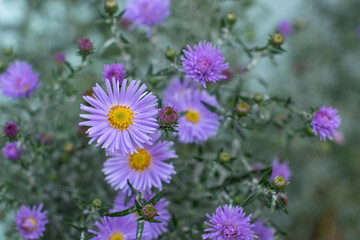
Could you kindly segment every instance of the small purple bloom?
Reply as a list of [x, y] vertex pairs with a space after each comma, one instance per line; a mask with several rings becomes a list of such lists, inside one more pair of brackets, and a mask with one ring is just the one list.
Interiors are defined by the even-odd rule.
[[38, 239], [43, 236], [43, 234], [45, 230], [45, 226], [48, 222], [48, 219], [46, 215], [47, 211], [42, 211], [43, 206], [42, 202], [39, 206], [34, 205], [31, 209], [29, 206], [24, 206], [24, 205], [20, 208], [15, 217], [16, 227], [16, 229], [24, 239]]
[[178, 116], [178, 112], [174, 107], [166, 106], [167, 107], [163, 107], [160, 111], [159, 109], [159, 119], [160, 123], [166, 126], [171, 126], [177, 123]]
[[81, 52], [85, 53], [89, 53], [93, 48], [93, 44], [90, 40], [90, 39], [86, 37], [81, 37], [83, 38], [78, 39], [78, 46]]
[[127, 0], [126, 5], [126, 11], [123, 17], [133, 22], [133, 27], [143, 26], [148, 28], [147, 37], [151, 36], [152, 32], [151, 31], [151, 26], [161, 23], [165, 19], [170, 15], [170, 0]]
[[287, 182], [288, 181], [289, 181], [291, 176], [291, 172], [288, 166], [287, 162], [279, 163], [279, 160], [276, 156], [273, 160], [272, 165], [272, 174], [270, 178], [269, 179], [270, 183], [276, 176], [281, 176], [285, 178]]
[[158, 113], [157, 108], [157, 99], [152, 93], [146, 92], [146, 86], [139, 81], [133, 80], [128, 87], [126, 78], [120, 87], [120, 83], [114, 79], [105, 81], [107, 93], [97, 84], [93, 89], [95, 94], [92, 96], [83, 96], [84, 100], [91, 106], [81, 105], [80, 109], [90, 114], [81, 114], [80, 117], [89, 120], [80, 123], [79, 126], [89, 126], [87, 133], [91, 139], [89, 143], [90, 144], [97, 140], [97, 146], [101, 146], [106, 149], [108, 154], [118, 152], [125, 155], [137, 152], [137, 147], [141, 148], [146, 144], [151, 144], [152, 140], [149, 135], [155, 132], [158, 126], [156, 122], [156, 118]]
[[32, 66], [27, 63], [23, 61], [17, 60], [10, 64], [10, 65], [6, 71], [0, 76], [0, 88], [2, 91], [4, 96], [8, 96], [14, 99], [19, 98], [23, 98], [31, 96], [34, 91], [40, 86], [40, 82], [38, 81], [39, 73], [35, 73], [32, 68]]
[[254, 232], [257, 237], [258, 235], [259, 240], [273, 240], [274, 238], [274, 234], [270, 228], [266, 226], [264, 222], [260, 219], [255, 222], [254, 221], [254, 226], [252, 229]]
[[207, 213], [206, 215], [209, 221], [204, 223], [210, 227], [203, 231], [211, 233], [206, 233], [202, 235], [202, 239], [225, 240], [233, 240], [237, 239], [246, 240], [252, 240], [258, 238], [251, 229], [254, 225], [250, 223], [250, 218], [252, 213], [245, 217], [246, 214], [241, 207], [238, 206], [232, 207], [232, 205], [226, 205], [223, 207], [220, 206], [216, 209], [216, 213], [211, 216]]
[[17, 160], [21, 157], [23, 149], [21, 145], [17, 142], [16, 141], [14, 142], [10, 142], [6, 143], [6, 144], [2, 150], [3, 155], [8, 159], [13, 161]]
[[142, 192], [151, 190], [152, 186], [162, 190], [162, 182], [170, 183], [171, 175], [176, 173], [172, 164], [164, 161], [178, 157], [175, 152], [176, 151], [169, 148], [173, 145], [173, 142], [167, 141], [160, 141], [160, 131], [150, 135], [152, 142], [149, 144], [144, 144], [143, 147], [135, 149], [138, 150], [131, 154], [124, 154], [116, 153], [104, 163], [103, 171], [106, 176], [105, 179], [115, 190], [130, 191], [129, 187], [127, 183], [127, 180], [137, 189]]
[[[161, 198], [155, 206], [157, 210], [157, 214], [160, 216], [155, 216], [154, 220], [155, 219], [161, 221], [161, 223], [150, 223], [146, 221], [144, 228], [143, 240], [149, 240], [158, 239], [160, 235], [168, 231], [167, 226], [168, 228], [168, 221], [170, 220], [171, 216], [167, 209], [169, 203], [165, 198]], [[114, 210], [115, 212], [124, 210], [134, 205], [134, 195], [125, 205], [126, 195], [124, 192], [119, 192], [117, 196], [114, 201]], [[124, 216], [124, 217], [130, 221], [136, 222], [137, 217], [136, 213]], [[156, 194], [147, 193], [143, 196], [147, 202]]]
[[93, 230], [89, 230], [89, 232], [95, 234], [96, 236], [90, 239], [93, 240], [135, 240], [136, 238], [136, 228], [137, 226], [135, 221], [129, 221], [127, 218], [123, 217], [102, 217], [99, 222], [95, 222], [94, 225], [99, 230], [97, 231]]
[[291, 22], [287, 20], [283, 20], [279, 22], [277, 28], [278, 32], [280, 33], [284, 36], [290, 36], [293, 32], [293, 27]]
[[118, 80], [120, 85], [121, 85], [124, 79], [126, 72], [127, 71], [123, 69], [124, 65], [123, 63], [113, 63], [115, 64], [108, 65], [104, 65], [104, 71], [102, 74], [104, 78], [103, 79], [104, 82], [107, 79], [111, 81], [114, 77], [117, 82]]
[[66, 61], [66, 57], [64, 53], [59, 52], [55, 54], [55, 61], [60, 64], [64, 63]]
[[314, 113], [311, 125], [312, 125], [314, 134], [316, 135], [320, 134], [320, 140], [321, 140], [325, 141], [327, 137], [330, 140], [332, 140], [332, 136], [336, 136], [336, 129], [340, 126], [341, 120], [340, 116], [335, 114], [339, 113], [338, 112], [338, 110], [334, 108], [330, 107], [322, 106], [318, 111]]
[[7, 122], [6, 122], [3, 129], [5, 135], [10, 138], [14, 138], [17, 134], [18, 132], [18, 128], [17, 124], [11, 121]]
[[189, 45], [187, 46], [188, 50], [182, 50], [186, 57], [181, 58], [183, 69], [179, 70], [186, 73], [186, 78], [191, 78], [195, 81], [200, 82], [206, 89], [206, 82], [210, 82], [214, 83], [222, 79], [226, 79], [228, 77], [221, 73], [225, 70], [229, 68], [229, 64], [224, 62], [225, 58], [223, 58], [219, 47], [213, 46], [212, 47], [212, 43], [208, 43], [205, 41], [202, 43], [200, 43], [194, 46], [193, 50]]

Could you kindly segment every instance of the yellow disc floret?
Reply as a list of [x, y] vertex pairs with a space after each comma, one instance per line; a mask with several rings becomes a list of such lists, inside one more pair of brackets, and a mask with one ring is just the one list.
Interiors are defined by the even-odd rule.
[[129, 156], [129, 164], [131, 168], [137, 171], [142, 171], [149, 167], [149, 166], [151, 162], [151, 157], [147, 151], [146, 149], [141, 149], [137, 148], [138, 153], [134, 152], [133, 154]]
[[123, 235], [120, 234], [116, 232], [108, 239], [111, 240], [123, 240]]
[[198, 112], [191, 110], [187, 111], [187, 112], [185, 116], [186, 120], [193, 123], [197, 123], [200, 119], [200, 116]]
[[132, 119], [134, 118], [134, 114], [129, 106], [124, 105], [120, 105], [120, 106], [116, 104], [117, 105], [112, 105], [110, 110], [108, 110], [108, 114], [106, 114], [108, 121], [112, 127], [117, 128], [115, 129], [124, 131], [122, 130], [128, 129], [129, 126], [133, 124]]
[[33, 218], [25, 218], [22, 223], [22, 226], [21, 226], [25, 231], [30, 232], [34, 231], [36, 229], [37, 225], [37, 221]]

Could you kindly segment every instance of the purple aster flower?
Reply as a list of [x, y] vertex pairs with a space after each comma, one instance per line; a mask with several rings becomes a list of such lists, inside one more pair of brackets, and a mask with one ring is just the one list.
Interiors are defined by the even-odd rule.
[[60, 53], [56, 53], [55, 56], [55, 61], [60, 64], [64, 63], [66, 61], [66, 57], [64, 53], [58, 52]]
[[6, 122], [3, 129], [5, 135], [10, 138], [14, 138], [17, 134], [18, 132], [18, 128], [17, 124], [11, 121], [7, 122]]
[[126, 5], [126, 11], [123, 17], [133, 22], [133, 27], [144, 26], [148, 28], [147, 37], [151, 36], [152, 33], [151, 28], [152, 25], [155, 25], [160, 23], [170, 15], [170, 0], [127, 0]]
[[270, 178], [269, 179], [270, 183], [276, 176], [281, 176], [285, 178], [288, 182], [289, 181], [291, 176], [291, 172], [288, 166], [287, 162], [279, 163], [279, 160], [276, 156], [273, 160], [272, 165], [272, 173]]
[[136, 229], [137, 225], [135, 221], [130, 221], [126, 218], [124, 217], [104, 217], [98, 222], [94, 223], [94, 226], [98, 228], [98, 231], [93, 230], [89, 230], [89, 232], [95, 234], [96, 236], [90, 239], [93, 240], [135, 240], [136, 238]]
[[27, 63], [23, 61], [17, 60], [10, 64], [10, 65], [6, 71], [0, 76], [0, 88], [5, 96], [9, 96], [13, 99], [19, 98], [23, 98], [31, 96], [34, 91], [40, 86], [40, 82], [38, 81], [39, 73], [35, 73], [32, 68], [32, 66]]
[[170, 183], [171, 175], [176, 173], [172, 164], [173, 163], [166, 163], [165, 161], [173, 158], [177, 158], [175, 151], [170, 149], [174, 142], [166, 141], [160, 141], [160, 132], [157, 132], [149, 136], [152, 140], [151, 144], [144, 144], [142, 148], [138, 147], [137, 152], [126, 154], [116, 153], [104, 163], [103, 173], [106, 175], [105, 180], [116, 190], [128, 191], [129, 187], [127, 183], [127, 180], [137, 189], [143, 192], [148, 191], [153, 187], [162, 189], [162, 182]]
[[120, 83], [113, 78], [112, 83], [108, 80], [105, 81], [107, 90], [107, 94], [97, 83], [93, 89], [95, 94], [92, 97], [88, 96], [83, 97], [85, 101], [91, 105], [91, 107], [81, 104], [81, 110], [91, 113], [89, 114], [81, 114], [80, 117], [90, 120], [78, 124], [81, 126], [87, 126], [91, 127], [87, 131], [88, 136], [92, 138], [89, 143], [91, 143], [97, 140], [97, 146], [101, 146], [107, 150], [108, 154], [118, 152], [125, 155], [137, 152], [136, 148], [143, 148], [145, 144], [152, 144], [149, 134], [154, 133], [157, 127], [156, 118], [158, 112], [156, 108], [157, 104], [157, 98], [151, 93], [146, 92], [146, 86], [139, 81], [133, 80], [127, 87], [127, 79], [124, 80], [120, 91]]
[[177, 107], [178, 103], [177, 99], [183, 99], [186, 93], [192, 89], [196, 89], [196, 86], [192, 83], [190, 79], [186, 78], [181, 81], [179, 77], [173, 77], [170, 82], [169, 86], [164, 90], [163, 97], [163, 105], [172, 105], [176, 107]]
[[284, 36], [289, 36], [293, 33], [293, 29], [292, 24], [290, 21], [286, 20], [283, 20], [278, 23], [277, 28], [278, 32], [282, 34]]
[[43, 236], [43, 234], [45, 230], [45, 226], [48, 222], [48, 219], [46, 215], [47, 211], [42, 211], [43, 206], [42, 202], [39, 206], [34, 205], [31, 209], [29, 206], [24, 206], [24, 205], [20, 208], [15, 217], [16, 227], [16, 229], [24, 239], [38, 239]]
[[193, 50], [189, 45], [187, 46], [188, 50], [183, 50], [186, 58], [181, 58], [182, 64], [184, 68], [179, 70], [186, 73], [186, 78], [191, 78], [195, 81], [200, 82], [206, 89], [206, 82], [210, 82], [214, 83], [219, 80], [228, 78], [222, 73], [222, 71], [229, 68], [229, 64], [224, 62], [225, 58], [223, 58], [219, 47], [213, 46], [212, 47], [212, 43], [208, 43], [205, 41], [202, 43], [200, 43], [194, 46]]
[[104, 82], [107, 79], [111, 81], [114, 77], [115, 79], [115, 80], [120, 82], [120, 86], [121, 85], [124, 79], [126, 72], [127, 71], [123, 69], [124, 64], [122, 63], [113, 63], [115, 64], [108, 65], [104, 65], [104, 71], [102, 74], [104, 78], [103, 79]]
[[21, 157], [23, 149], [21, 145], [17, 142], [16, 141], [14, 142], [10, 142], [6, 143], [6, 144], [2, 150], [3, 155], [8, 159], [13, 161], [17, 160]]
[[260, 219], [255, 222], [254, 221], [254, 226], [252, 229], [257, 237], [261, 240], [273, 240], [274, 238], [274, 234], [270, 228], [266, 226], [264, 222]]
[[250, 218], [252, 214], [249, 214], [246, 218], [245, 216], [246, 214], [241, 207], [238, 206], [232, 207], [232, 205], [226, 205], [223, 207], [219, 206], [216, 210], [216, 213], [211, 216], [207, 213], [206, 215], [210, 222], [205, 221], [205, 224], [210, 227], [203, 231], [211, 233], [206, 233], [202, 235], [202, 239], [225, 240], [233, 240], [237, 239], [242, 240], [252, 240], [258, 238], [251, 229], [254, 225], [250, 223]]
[[[147, 240], [158, 239], [161, 234], [167, 232], [168, 222], [171, 216], [166, 208], [170, 204], [165, 198], [161, 198], [155, 206], [157, 210], [157, 214], [160, 216], [155, 216], [156, 220], [162, 221], [161, 223], [157, 223], [153, 222], [154, 223], [145, 222], [143, 240]], [[125, 205], [126, 194], [123, 192], [119, 192], [117, 196], [114, 201], [114, 211], [121, 211], [126, 209], [134, 205], [134, 196]], [[137, 213], [124, 216], [126, 218], [130, 221], [136, 221], [137, 217]], [[145, 194], [144, 197], [147, 202], [156, 194]]]
[[338, 112], [338, 110], [334, 108], [330, 107], [322, 106], [318, 111], [314, 113], [311, 125], [312, 125], [314, 134], [316, 135], [320, 134], [320, 140], [321, 140], [325, 141], [327, 137], [330, 140], [332, 140], [332, 136], [336, 135], [336, 129], [340, 126], [341, 120], [340, 116], [335, 114], [339, 113]]

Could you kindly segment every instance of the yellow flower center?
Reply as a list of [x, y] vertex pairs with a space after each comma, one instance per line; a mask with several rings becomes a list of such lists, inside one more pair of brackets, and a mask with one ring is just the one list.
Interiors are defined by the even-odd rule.
[[120, 234], [116, 232], [108, 239], [111, 240], [123, 240], [123, 235]]
[[37, 221], [33, 218], [25, 218], [22, 223], [22, 226], [21, 226], [25, 231], [30, 232], [34, 231], [36, 229], [37, 225]]
[[149, 167], [149, 166], [151, 162], [151, 157], [148, 153], [146, 149], [139, 149], [139, 148], [137, 149], [138, 153], [134, 152], [133, 154], [129, 156], [129, 164], [131, 168], [137, 171], [142, 171]]
[[22, 90], [23, 93], [27, 92], [30, 88], [30, 86], [28, 85], [24, 85], [26, 86], [23, 86], [21, 90]]
[[124, 105], [120, 105], [120, 106], [116, 104], [117, 105], [112, 105], [110, 110], [108, 110], [108, 114], [106, 114], [108, 122], [110, 123], [110, 125], [118, 130], [121, 130], [128, 129], [129, 126], [133, 124], [132, 119], [134, 118], [134, 114], [129, 106]]
[[193, 123], [197, 123], [200, 119], [200, 116], [198, 112], [191, 110], [187, 111], [187, 112], [185, 116], [186, 120]]

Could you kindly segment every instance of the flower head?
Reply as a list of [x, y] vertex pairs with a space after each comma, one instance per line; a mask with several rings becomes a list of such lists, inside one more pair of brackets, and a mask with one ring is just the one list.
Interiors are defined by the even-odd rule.
[[283, 20], [278, 23], [277, 28], [278, 32], [280, 33], [284, 36], [290, 36], [293, 32], [293, 27], [291, 22], [287, 20]]
[[89, 230], [89, 232], [95, 234], [96, 236], [90, 239], [93, 240], [134, 240], [136, 237], [136, 222], [134, 221], [129, 221], [127, 218], [123, 217], [104, 217], [98, 222], [94, 223], [94, 226], [98, 228], [98, 231], [93, 230]]
[[254, 231], [255, 235], [257, 235], [260, 240], [273, 240], [274, 238], [274, 234], [270, 228], [266, 226], [264, 222], [260, 219], [255, 222], [254, 223], [254, 227], [251, 229]]
[[23, 149], [21, 145], [17, 142], [16, 141], [14, 142], [10, 142], [6, 143], [6, 144], [2, 150], [3, 155], [8, 159], [13, 161], [17, 160], [21, 157]]
[[32, 208], [28, 206], [24, 206], [24, 205], [20, 208], [15, 217], [16, 226], [16, 230], [21, 234], [24, 239], [38, 239], [43, 236], [43, 234], [45, 230], [45, 226], [48, 222], [48, 219], [46, 215], [47, 211], [42, 211], [43, 206], [42, 202], [39, 206], [34, 205]]
[[39, 73], [35, 73], [32, 68], [32, 66], [27, 63], [23, 61], [17, 60], [10, 64], [10, 65], [6, 71], [0, 76], [0, 88], [2, 91], [4, 96], [8, 96], [14, 99], [19, 98], [23, 98], [31, 96], [34, 91], [40, 86], [40, 82], [38, 81]]
[[272, 173], [270, 178], [269, 181], [272, 181], [275, 177], [280, 176], [282, 176], [285, 180], [289, 181], [290, 180], [291, 172], [289, 168], [287, 163], [286, 162], [280, 163], [278, 158], [274, 158], [272, 164]]
[[258, 238], [251, 229], [254, 225], [250, 224], [250, 218], [252, 214], [245, 216], [246, 214], [241, 207], [229, 205], [225, 205], [224, 207], [219, 206], [216, 210], [216, 213], [211, 216], [207, 213], [206, 215], [209, 221], [204, 223], [210, 227], [204, 230], [206, 233], [202, 235], [202, 239], [227, 240], [237, 240], [235, 239], [244, 240], [252, 240]]
[[223, 70], [228, 69], [230, 64], [224, 62], [225, 58], [223, 58], [219, 47], [213, 46], [212, 47], [212, 43], [208, 43], [205, 41], [202, 43], [200, 43], [194, 46], [193, 50], [189, 45], [187, 46], [188, 50], [183, 50], [185, 57], [181, 58], [182, 64], [184, 68], [179, 70], [186, 73], [186, 78], [191, 78], [195, 81], [200, 82], [206, 89], [206, 82], [210, 82], [214, 83], [219, 80], [228, 78], [222, 74]]
[[152, 139], [151, 145], [149, 144], [145, 144], [140, 148], [138, 147], [136, 152], [126, 154], [114, 153], [104, 164], [103, 172], [106, 175], [105, 180], [116, 190], [128, 191], [129, 187], [127, 183], [127, 180], [137, 189], [141, 191], [149, 191], [153, 186], [162, 190], [162, 182], [170, 183], [171, 175], [176, 173], [172, 164], [164, 162], [169, 159], [177, 158], [175, 151], [170, 149], [173, 144], [173, 142], [159, 140], [160, 136], [160, 132], [149, 135]]
[[159, 120], [162, 125], [168, 126], [172, 126], [177, 123], [178, 116], [178, 112], [177, 111], [174, 107], [169, 106], [165, 106], [167, 107], [163, 107], [160, 111], [159, 109]]
[[66, 57], [64, 53], [59, 53], [61, 52], [55, 54], [55, 61], [60, 64], [64, 63], [66, 61]]
[[6, 122], [3, 128], [4, 133], [6, 136], [10, 138], [14, 138], [17, 134], [18, 132], [18, 128], [17, 124], [11, 121], [7, 122]]
[[123, 63], [113, 63], [115, 64], [108, 65], [104, 65], [104, 71], [102, 74], [104, 78], [103, 79], [104, 82], [107, 79], [111, 81], [114, 77], [116, 81], [119, 81], [120, 85], [121, 85], [124, 79], [126, 72], [127, 71], [123, 69], [124, 65]]
[[151, 26], [160, 23], [170, 15], [170, 0], [127, 0], [126, 5], [126, 11], [124, 15], [125, 18], [133, 22], [133, 27], [144, 26], [148, 28], [148, 36], [152, 35], [151, 34]]
[[83, 38], [78, 39], [78, 47], [81, 52], [86, 53], [90, 53], [93, 48], [93, 44], [90, 40], [90, 39], [86, 37], [81, 37]]
[[341, 120], [340, 116], [335, 114], [339, 113], [338, 112], [337, 109], [330, 107], [322, 106], [318, 111], [314, 113], [311, 125], [312, 125], [314, 134], [316, 135], [320, 134], [320, 140], [321, 140], [325, 141], [327, 137], [329, 140], [333, 140], [332, 136], [336, 135], [336, 129], [340, 126]]
[[[165, 198], [161, 198], [157, 204], [155, 205], [157, 213], [160, 216], [155, 216], [155, 219], [161, 221], [161, 223], [156, 223], [154, 222], [150, 223], [146, 221], [145, 223], [144, 230], [143, 240], [149, 240], [158, 239], [161, 234], [167, 232], [168, 220], [172, 217], [166, 208], [170, 204]], [[126, 209], [134, 205], [134, 196], [125, 205], [126, 198], [126, 194], [123, 192], [119, 192], [117, 196], [114, 201], [114, 211], [121, 211]], [[127, 215], [123, 217], [126, 218], [130, 221], [134, 221], [135, 223], [137, 217], [137, 213], [133, 214]], [[145, 201], [149, 201], [155, 194], [149, 194], [144, 194]]]
[[111, 84], [110, 80], [105, 80], [107, 93], [97, 84], [93, 89], [95, 94], [92, 97], [88, 96], [83, 97], [85, 101], [91, 105], [91, 107], [81, 104], [80, 108], [85, 111], [91, 114], [81, 114], [80, 117], [90, 120], [78, 124], [81, 126], [89, 126], [87, 133], [91, 139], [90, 144], [97, 140], [97, 146], [101, 146], [106, 149], [108, 153], [113, 153], [118, 152], [125, 155], [137, 152], [136, 148], [143, 148], [145, 144], [152, 144], [150, 134], [156, 131], [157, 101], [156, 97], [151, 93], [146, 92], [146, 86], [139, 81], [133, 80], [128, 87], [126, 78], [122, 84], [120, 90], [120, 83], [113, 79]]

